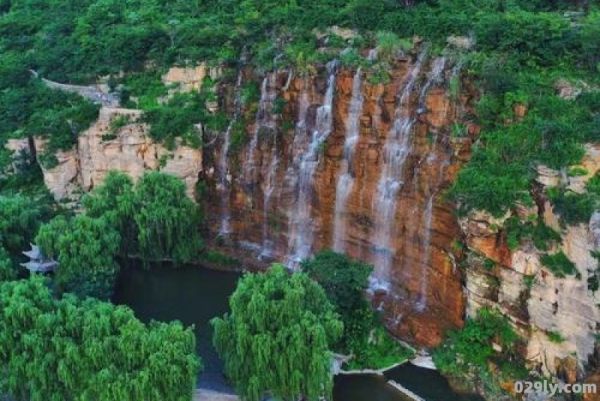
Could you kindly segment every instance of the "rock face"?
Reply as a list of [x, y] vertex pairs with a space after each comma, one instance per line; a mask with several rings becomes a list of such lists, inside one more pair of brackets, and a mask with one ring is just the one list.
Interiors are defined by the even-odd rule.
[[600, 294], [588, 289], [588, 278], [598, 273], [598, 261], [591, 253], [600, 249], [600, 213], [596, 212], [587, 224], [562, 227], [550, 202], [541, 195], [546, 187], [561, 185], [574, 191], [583, 191], [586, 181], [599, 170], [600, 157], [597, 146], [587, 145], [583, 165], [588, 173], [582, 176], [572, 177], [539, 165], [537, 181], [541, 187], [536, 200], [537, 206], [530, 207], [526, 212], [515, 210], [513, 214], [524, 220], [530, 215], [537, 216], [547, 225], [558, 231], [561, 236], [560, 244], [554, 244], [548, 252], [553, 253], [561, 251], [574, 263], [578, 274], [559, 278], [541, 263], [542, 253], [527, 241], [512, 250], [506, 244], [503, 222], [512, 214], [508, 213], [499, 220], [479, 211], [460, 221], [470, 253], [466, 271], [467, 314], [473, 316], [481, 306], [494, 306], [499, 308], [514, 324], [526, 341], [526, 358], [531, 367], [536, 367], [544, 374], [558, 376], [568, 382], [582, 381], [587, 371], [599, 368], [596, 359], [596, 334], [600, 324]]
[[[100, 184], [109, 170], [118, 170], [126, 173], [136, 180], [147, 170], [159, 170], [181, 178], [185, 182], [188, 195], [193, 196], [198, 176], [202, 168], [202, 154], [201, 150], [179, 145], [172, 152], [159, 144], [154, 143], [147, 133], [148, 126], [137, 121], [141, 114], [140, 110], [135, 110], [103, 107], [100, 111], [98, 120], [78, 138], [78, 143], [75, 149], [57, 153], [58, 165], [50, 169], [43, 169], [45, 184], [57, 200], [64, 200], [78, 191], [88, 191]], [[43, 141], [37, 139], [35, 147], [39, 150], [43, 149]], [[115, 123], [117, 118], [121, 119], [119, 123]]]
[[[204, 176], [211, 190], [207, 206], [210, 223], [216, 236], [220, 233], [227, 251], [250, 257], [245, 260], [264, 266], [274, 260], [285, 261], [294, 268], [297, 263], [296, 256], [331, 247], [376, 265], [376, 279], [372, 286], [372, 301], [383, 310], [389, 328], [397, 334], [426, 345], [439, 343], [444, 330], [462, 325], [464, 306], [461, 272], [456, 267], [452, 241], [461, 233], [451, 206], [443, 197], [461, 165], [468, 157], [475, 127], [466, 122], [465, 114], [472, 111], [473, 91], [465, 84], [458, 93], [451, 94], [447, 87], [451, 78], [460, 80], [459, 67], [451, 60], [420, 53], [399, 61], [393, 67], [389, 84], [373, 84], [365, 72], [331, 66], [307, 77], [293, 76], [285, 72], [271, 73], [264, 77], [255, 77], [251, 71], [244, 72], [243, 81], [263, 82], [256, 114], [246, 119], [245, 144], [233, 150], [226, 139], [205, 157]], [[224, 149], [228, 149], [227, 166], [214, 168]]]
[[205, 64], [201, 64], [194, 67], [171, 67], [162, 77], [163, 83], [169, 87], [176, 87], [177, 90], [186, 92], [189, 91], [200, 90], [202, 86], [204, 78], [208, 76], [213, 79], [219, 76], [222, 72], [217, 68], [208, 68]]
[[[374, 83], [368, 72], [332, 64], [300, 77], [281, 70], [260, 75], [249, 69], [240, 70], [236, 83], [221, 86], [219, 100], [211, 106], [228, 112], [234, 118], [221, 136], [202, 151], [179, 145], [171, 151], [153, 142], [147, 135], [148, 127], [138, 121], [140, 111], [104, 107], [97, 122], [80, 136], [76, 150], [57, 154], [58, 166], [44, 171], [45, 182], [57, 199], [64, 199], [81, 190], [87, 191], [100, 184], [110, 169], [122, 170], [137, 179], [147, 170], [161, 170], [183, 178], [191, 196], [199, 177], [207, 183], [203, 204], [215, 246], [244, 260], [248, 266], [262, 268], [274, 261], [284, 261], [292, 268], [298, 268], [298, 260], [328, 247], [375, 265], [370, 294], [374, 305], [382, 311], [388, 328], [396, 334], [423, 346], [437, 345], [447, 329], [461, 326], [465, 316], [473, 316], [482, 305], [500, 308], [527, 342], [523, 351], [531, 367], [571, 382], [583, 379], [586, 372], [600, 367], [600, 353], [595, 334], [600, 326], [600, 296], [588, 289], [588, 278], [597, 274], [598, 262], [591, 254], [600, 248], [600, 211], [586, 224], [563, 228], [551, 202], [544, 194], [546, 188], [560, 186], [581, 194], [588, 180], [600, 170], [600, 146], [588, 145], [578, 176], [539, 165], [532, 195], [536, 203], [517, 206], [500, 218], [478, 211], [458, 220], [451, 205], [443, 195], [468, 157], [480, 128], [468, 121], [478, 92], [460, 75], [460, 67], [451, 59], [432, 57], [425, 50], [395, 61], [387, 83]], [[511, 217], [530, 222], [532, 215], [560, 233], [562, 241], [551, 246], [550, 253], [561, 251], [573, 262], [579, 275], [558, 278], [541, 263], [542, 253], [529, 240], [509, 247], [505, 225]], [[219, 74], [202, 66], [192, 69], [173, 69], [163, 77], [165, 83], [177, 83], [180, 90], [198, 90], [205, 76]], [[260, 99], [255, 103], [243, 103], [242, 91], [254, 83], [260, 87]], [[464, 38], [453, 38], [452, 46], [463, 48], [470, 46]], [[513, 110], [517, 119], [528, 113], [525, 106]], [[36, 148], [43, 149], [43, 141], [36, 141]]]

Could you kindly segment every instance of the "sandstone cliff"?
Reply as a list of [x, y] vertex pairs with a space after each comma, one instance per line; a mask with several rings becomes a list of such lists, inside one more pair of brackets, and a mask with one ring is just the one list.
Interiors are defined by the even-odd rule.
[[[137, 179], [147, 170], [158, 170], [177, 176], [185, 182], [189, 196], [193, 197], [198, 176], [202, 168], [202, 154], [201, 150], [179, 145], [172, 151], [154, 142], [148, 135], [148, 126], [138, 121], [141, 114], [140, 110], [102, 107], [98, 120], [88, 129], [79, 136], [76, 147], [69, 151], [57, 152], [58, 165], [49, 169], [42, 168], [46, 185], [57, 200], [76, 197], [81, 191], [88, 191], [101, 183], [109, 170], [116, 170], [124, 172]], [[44, 140], [36, 139], [36, 148], [40, 153], [44, 147]], [[120, 123], [114, 123], [118, 118]]]
[[[444, 194], [467, 159], [479, 130], [471, 121], [478, 92], [462, 75], [458, 57], [434, 56], [424, 49], [397, 59], [391, 67], [389, 82], [379, 83], [368, 71], [332, 63], [304, 76], [286, 70], [263, 74], [248, 68], [240, 70], [236, 82], [224, 82], [219, 89], [219, 102], [210, 108], [223, 110], [233, 117], [229, 127], [201, 150], [178, 146], [171, 151], [149, 139], [147, 126], [139, 121], [140, 111], [103, 107], [98, 121], [79, 137], [75, 150], [57, 153], [58, 166], [44, 170], [44, 181], [57, 199], [67, 199], [100, 184], [109, 169], [123, 170], [136, 179], [146, 170], [161, 170], [183, 178], [192, 197], [198, 177], [206, 181], [208, 191], [203, 201], [215, 246], [244, 260], [248, 265], [263, 267], [274, 261], [284, 261], [294, 269], [300, 259], [326, 247], [375, 264], [370, 297], [383, 314], [389, 329], [399, 336], [430, 347], [438, 343], [447, 329], [460, 327], [466, 315], [471, 316], [483, 305], [498, 307], [508, 317], [526, 341], [525, 354], [530, 366], [570, 381], [581, 380], [587, 372], [600, 366], [595, 334], [600, 322], [599, 296], [588, 289], [587, 278], [597, 271], [598, 261], [590, 254], [600, 246], [600, 214], [594, 214], [588, 224], [563, 227], [544, 193], [548, 187], [563, 186], [575, 192], [584, 191], [586, 181], [600, 169], [600, 147], [588, 145], [582, 165], [587, 174], [573, 177], [540, 165], [533, 193], [535, 205], [521, 205], [498, 219], [477, 211], [459, 220]], [[559, 232], [562, 240], [553, 245], [552, 253], [561, 250], [575, 265], [579, 276], [557, 277], [541, 263], [542, 252], [527, 240], [511, 248], [508, 244], [505, 224], [513, 215], [524, 221], [534, 216]], [[179, 90], [198, 90], [204, 77], [221, 73], [200, 67], [189, 69], [174, 68], [162, 78], [166, 84], [177, 84]], [[255, 104], [243, 103], [241, 93], [244, 86], [259, 82], [260, 100]], [[15, 141], [8, 145], [16, 151], [27, 143]], [[517, 119], [528, 111], [523, 107], [515, 109]], [[44, 141], [38, 140], [35, 147], [42, 151]]]
[[537, 218], [560, 233], [561, 241], [553, 246], [552, 253], [562, 251], [575, 265], [578, 274], [559, 278], [540, 262], [542, 254], [530, 241], [523, 242], [515, 249], [509, 249], [503, 223], [510, 217], [511, 212], [499, 219], [480, 212], [471, 214], [462, 220], [461, 224], [470, 253], [466, 269], [467, 313], [472, 316], [483, 305], [497, 306], [514, 323], [527, 343], [526, 357], [531, 367], [538, 367], [543, 374], [558, 375], [570, 383], [582, 379], [587, 371], [598, 366], [595, 360], [597, 330], [600, 326], [600, 294], [588, 289], [588, 278], [598, 270], [598, 261], [591, 253], [598, 250], [600, 245], [600, 213], [594, 213], [587, 224], [572, 226], [561, 226], [552, 204], [543, 194], [546, 188], [561, 185], [576, 191], [583, 191], [586, 181], [600, 169], [600, 147], [588, 145], [583, 163], [588, 173], [583, 176], [571, 177], [543, 166], [538, 167], [539, 175], [537, 181], [540, 187], [537, 193], [536, 205], [512, 212], [524, 220], [531, 216]]

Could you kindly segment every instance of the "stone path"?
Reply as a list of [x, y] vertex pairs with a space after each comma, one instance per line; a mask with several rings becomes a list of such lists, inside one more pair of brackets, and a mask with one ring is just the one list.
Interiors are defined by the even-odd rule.
[[[54, 89], [77, 94], [95, 103], [100, 104], [105, 107], [118, 107], [120, 101], [117, 95], [110, 93], [99, 85], [75, 85], [59, 83], [41, 77], [42, 82], [48, 87]], [[38, 74], [35, 70], [30, 70], [33, 75], [37, 78]]]

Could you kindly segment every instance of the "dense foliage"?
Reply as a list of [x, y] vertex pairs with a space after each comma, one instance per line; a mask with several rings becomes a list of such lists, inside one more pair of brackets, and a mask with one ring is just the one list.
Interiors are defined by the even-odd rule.
[[[505, 317], [501, 315], [499, 311], [487, 308], [481, 308], [475, 318], [469, 318], [462, 329], [449, 332], [443, 343], [433, 351], [433, 359], [437, 367], [442, 373], [456, 377], [467, 377], [473, 381], [468, 383], [469, 387], [474, 388], [481, 384], [485, 387], [487, 392], [494, 392], [499, 390], [494, 385], [504, 379], [515, 379], [522, 378], [527, 375], [523, 362], [518, 352], [519, 338]], [[492, 366], [496, 366], [499, 372], [492, 379]]]
[[137, 401], [190, 400], [200, 362], [195, 353], [195, 338], [191, 329], [185, 329], [178, 323], [153, 323], [145, 325], [136, 319], [132, 311], [125, 307], [113, 305], [89, 298], [82, 302], [70, 296], [55, 300], [40, 277], [28, 280], [0, 283], [0, 392], [19, 400], [41, 401], [46, 400], [94, 400], [103, 401], [126, 400]]
[[61, 216], [57, 217], [41, 227], [36, 237], [36, 242], [43, 250], [46, 255], [56, 259], [60, 265], [55, 275], [55, 282], [60, 291], [71, 292], [81, 297], [90, 296], [107, 299], [112, 295], [118, 269], [115, 259], [119, 247], [120, 239], [119, 233], [110, 225], [106, 219], [100, 218], [95, 219], [85, 215], [79, 215], [69, 221]]
[[[275, 0], [187, 1], [140, 0], [20, 1], [6, 2], [0, 23], [1, 45], [4, 50], [17, 53], [32, 50], [25, 59], [25, 65], [38, 69], [44, 76], [72, 81], [88, 80], [97, 76], [142, 69], [149, 61], [159, 66], [204, 60], [222, 62], [237, 61], [243, 50], [254, 57], [272, 62], [278, 52], [288, 56], [281, 63], [298, 57], [310, 59], [315, 45], [312, 30], [337, 25], [371, 32], [388, 30], [404, 38], [416, 34], [432, 39], [443, 39], [450, 34], [467, 34], [473, 30], [483, 49], [515, 50], [535, 61], [547, 62], [548, 57], [576, 56], [585, 64], [592, 64], [598, 60], [593, 41], [598, 29], [591, 23], [572, 36], [568, 23], [551, 11], [573, 8], [573, 1], [546, 1], [450, 0], [407, 2], [394, 1], [372, 2], [364, 0], [306, 0], [301, 3]], [[405, 3], [416, 5], [406, 8]], [[593, 13], [589, 19], [597, 18]]]
[[16, 195], [11, 192], [7, 192], [6, 195], [0, 189], [0, 281], [10, 279], [16, 278], [20, 269], [19, 263], [24, 262], [26, 258], [22, 255], [23, 251], [29, 249], [30, 242], [34, 242], [34, 236], [41, 222], [42, 222], [50, 216], [50, 211], [47, 203], [42, 198], [25, 195]]
[[331, 302], [336, 306], [337, 310], [345, 324], [351, 320], [353, 314], [362, 309], [369, 309], [368, 303], [365, 297], [365, 292], [368, 286], [368, 279], [373, 267], [363, 262], [351, 259], [347, 256], [329, 250], [325, 250], [318, 253], [310, 259], [303, 261], [301, 265], [302, 270], [322, 286]]
[[0, 144], [4, 144], [8, 138], [29, 138], [38, 137], [43, 138], [45, 143], [39, 156], [41, 161], [45, 166], [50, 167], [56, 164], [55, 152], [59, 150], [68, 150], [73, 146], [78, 134], [89, 126], [91, 122], [95, 120], [98, 114], [98, 107], [77, 95], [66, 93], [49, 88], [27, 70], [26, 62], [23, 55], [18, 52], [6, 52], [0, 60], [0, 112]]
[[0, 247], [0, 282], [5, 281], [12, 280], [16, 278], [16, 270], [8, 254], [4, 249], [5, 248]]
[[197, 257], [202, 245], [199, 229], [201, 217], [197, 206], [187, 197], [184, 183], [173, 176], [158, 172], [147, 172], [134, 186], [130, 178], [122, 173], [109, 172], [103, 184], [82, 200], [88, 215], [95, 218], [105, 218], [122, 236], [121, 250], [127, 254], [138, 254], [146, 262], [172, 258], [176, 262], [189, 261]]
[[369, 368], [374, 369], [385, 368], [410, 356], [412, 352], [399, 344], [387, 332], [376, 313], [372, 309], [366, 297], [369, 276], [373, 267], [365, 263], [352, 259], [347, 256], [329, 250], [325, 250], [318, 253], [312, 258], [302, 262], [301, 267], [309, 276], [323, 287], [328, 298], [335, 307], [344, 325], [344, 332], [339, 341], [335, 346], [335, 350], [353, 356], [348, 365], [350, 369], [356, 369]]
[[247, 401], [260, 401], [267, 393], [278, 399], [293, 400], [302, 398], [308, 401], [317, 401], [323, 396], [330, 399], [332, 387], [332, 378], [330, 373], [331, 355], [330, 350], [342, 333], [343, 326], [321, 287], [303, 273], [289, 274], [282, 265], [273, 265], [267, 272], [258, 274], [246, 274], [240, 281], [230, 300], [231, 312], [220, 318], [213, 319], [214, 334], [213, 341], [225, 364], [225, 373], [233, 381], [239, 394]]
[[19, 195], [11, 196], [4, 196], [0, 195], [0, 245], [11, 254], [17, 255], [24, 250], [28, 249], [30, 240], [32, 241], [41, 220], [47, 211], [43, 210], [28, 197]]
[[[160, 81], [161, 72], [174, 64], [187, 65], [202, 62], [225, 67], [223, 79], [232, 79], [229, 69], [247, 61], [263, 69], [292, 66], [299, 72], [314, 71], [314, 65], [338, 56], [346, 66], [364, 63], [364, 49], [378, 47], [381, 61], [371, 66], [371, 80], [385, 81], [389, 64], [398, 50], [410, 48], [409, 38], [416, 34], [433, 44], [432, 50], [439, 53], [449, 35], [471, 36], [476, 46], [463, 59], [465, 68], [483, 90], [477, 120], [485, 127], [470, 164], [461, 173], [452, 194], [465, 212], [474, 208], [487, 210], [499, 216], [518, 202], [530, 202], [530, 183], [535, 173], [532, 166], [540, 162], [556, 168], [577, 163], [582, 153], [581, 143], [598, 139], [598, 92], [587, 91], [573, 101], [558, 98], [553, 87], [558, 78], [593, 85], [600, 61], [600, 12], [597, 5], [590, 1], [466, 0], [387, 1], [347, 0], [305, 0], [301, 2], [268, 0], [187, 1], [183, 0], [105, 0], [65, 1], [15, 0], [4, 2], [0, 22], [0, 39], [2, 87], [0, 121], [7, 135], [48, 135], [52, 150], [67, 147], [95, 113], [92, 107], [69, 95], [48, 92], [27, 70], [32, 68], [45, 77], [67, 82], [91, 82], [106, 76], [111, 87], [120, 92], [126, 105], [144, 108], [152, 137], [173, 144], [174, 137], [182, 136], [187, 143], [199, 144], [193, 126], [199, 122], [221, 130], [227, 121], [223, 115], [207, 112], [206, 103], [213, 93], [211, 84], [206, 94], [178, 94], [166, 102], [160, 101], [169, 92]], [[348, 40], [325, 30], [334, 25], [358, 31]], [[514, 105], [524, 104], [530, 111], [521, 122], [514, 118]]]

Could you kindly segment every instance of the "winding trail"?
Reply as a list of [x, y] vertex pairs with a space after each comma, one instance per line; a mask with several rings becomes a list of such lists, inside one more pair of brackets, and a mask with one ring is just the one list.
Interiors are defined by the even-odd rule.
[[110, 93], [100, 85], [76, 85], [59, 83], [39, 76], [37, 72], [33, 70], [30, 70], [33, 76], [41, 79], [42, 82], [49, 88], [66, 92], [77, 94], [95, 103], [100, 104], [105, 107], [118, 107], [120, 103], [119, 97], [115, 94]]

